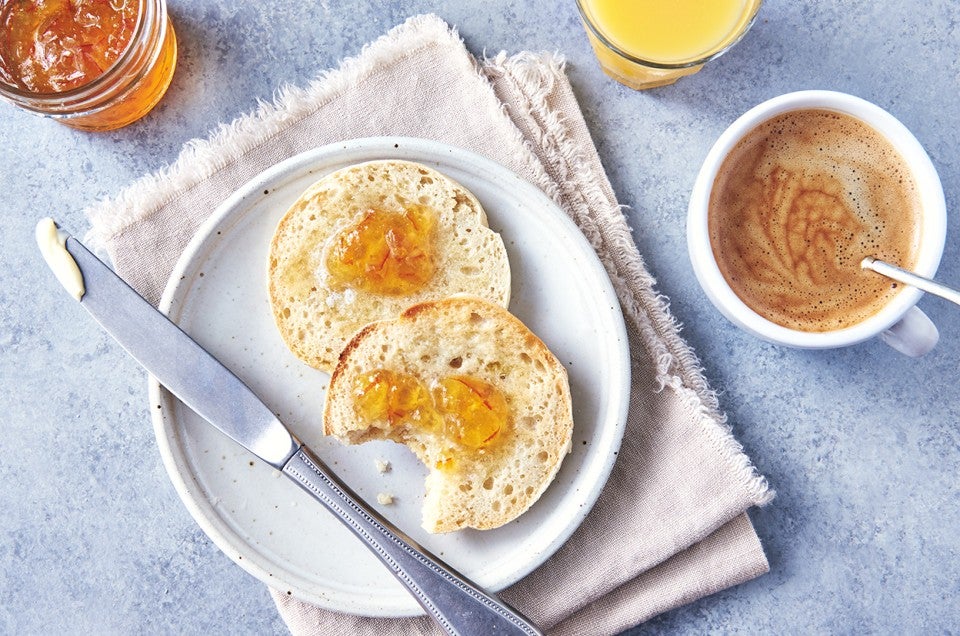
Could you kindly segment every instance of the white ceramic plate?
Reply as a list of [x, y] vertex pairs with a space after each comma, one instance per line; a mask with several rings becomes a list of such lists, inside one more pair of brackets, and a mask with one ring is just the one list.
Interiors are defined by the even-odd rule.
[[[393, 494], [394, 505], [376, 507], [403, 531], [481, 586], [496, 591], [521, 578], [551, 555], [575, 530], [594, 503], [609, 474], [623, 435], [629, 391], [628, 345], [620, 308], [604, 268], [580, 231], [543, 193], [493, 161], [451, 146], [410, 138], [371, 138], [319, 148], [280, 163], [246, 184], [216, 210], [184, 252], [166, 288], [160, 308], [249, 385], [297, 436], [308, 445], [361, 497], [375, 503], [380, 492]], [[383, 158], [411, 159], [433, 167], [471, 189], [487, 211], [490, 226], [504, 238], [513, 274], [511, 311], [543, 339], [569, 371], [574, 413], [573, 449], [542, 498], [515, 521], [495, 530], [430, 535], [419, 527], [425, 469], [405, 447], [382, 441], [352, 448], [324, 438], [320, 421], [328, 376], [301, 363], [285, 347], [272, 320], [266, 282], [269, 243], [279, 219], [306, 188], [323, 175], [350, 164]], [[270, 586], [322, 607], [369, 616], [399, 616], [423, 613], [406, 591], [339, 521], [287, 479], [217, 431], [151, 380], [150, 392], [155, 431], [166, 468], [185, 505], [212, 541], [239, 565]], [[376, 459], [389, 460], [393, 469], [383, 474], [377, 470]]]

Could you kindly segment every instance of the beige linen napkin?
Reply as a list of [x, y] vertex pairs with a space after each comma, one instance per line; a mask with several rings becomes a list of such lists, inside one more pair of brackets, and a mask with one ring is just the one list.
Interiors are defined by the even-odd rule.
[[[614, 471], [596, 506], [573, 537], [542, 566], [501, 595], [553, 634], [611, 634], [664, 611], [760, 575], [769, 567], [745, 510], [768, 502], [774, 495], [730, 433], [693, 353], [684, 343], [635, 246], [599, 160], [558, 56], [526, 53], [477, 61], [469, 54], [454, 31], [436, 16], [418, 16], [405, 22], [305, 89], [288, 89], [272, 104], [219, 130], [208, 139], [190, 142], [174, 165], [158, 174], [148, 175], [118, 195], [91, 208], [89, 242], [108, 253], [119, 273], [152, 302], [157, 303], [174, 263], [200, 223], [233, 191], [265, 168], [295, 154], [331, 142], [364, 136], [399, 135], [430, 138], [479, 152], [522, 175], [555, 199], [583, 230], [604, 263], [618, 293], [630, 333], [633, 371], [632, 392], [626, 435]], [[428, 618], [374, 619], [328, 612], [274, 591], [278, 609], [294, 634], [403, 634], [436, 632]]]

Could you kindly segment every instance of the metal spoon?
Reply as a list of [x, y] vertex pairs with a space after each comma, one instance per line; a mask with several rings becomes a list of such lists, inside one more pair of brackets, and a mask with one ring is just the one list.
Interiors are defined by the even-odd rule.
[[872, 257], [866, 257], [861, 262], [861, 268], [870, 270], [892, 279], [915, 287], [923, 291], [946, 299], [960, 306], [960, 291], [948, 287], [900, 268], [884, 261], [878, 260]]

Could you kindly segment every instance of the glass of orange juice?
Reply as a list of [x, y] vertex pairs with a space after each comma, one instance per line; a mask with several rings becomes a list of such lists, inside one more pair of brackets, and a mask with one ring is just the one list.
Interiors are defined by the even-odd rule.
[[695, 73], [708, 61], [720, 55], [741, 39], [751, 26], [763, 0], [576, 0], [590, 42], [604, 72], [616, 80], [634, 89], [644, 89], [671, 84], [681, 77]]

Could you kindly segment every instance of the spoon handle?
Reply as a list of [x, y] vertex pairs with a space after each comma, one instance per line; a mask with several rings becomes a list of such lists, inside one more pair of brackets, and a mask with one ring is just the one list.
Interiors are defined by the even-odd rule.
[[960, 306], [960, 293], [956, 290], [931, 280], [917, 275], [886, 262], [867, 257], [861, 263], [862, 268], [871, 270], [889, 278], [911, 285], [923, 291], [946, 299]]

